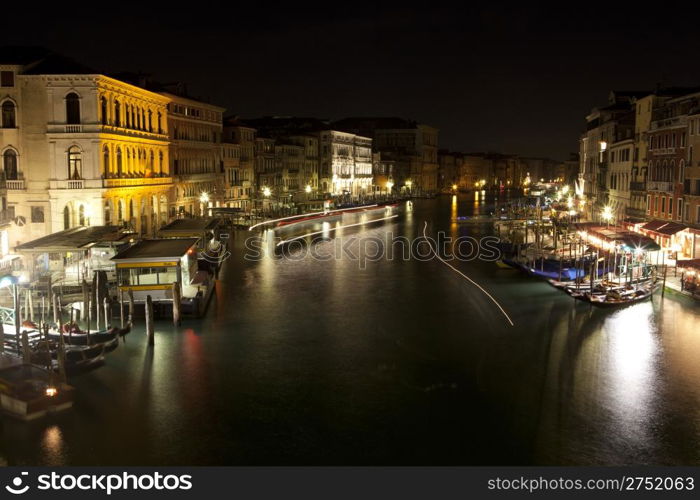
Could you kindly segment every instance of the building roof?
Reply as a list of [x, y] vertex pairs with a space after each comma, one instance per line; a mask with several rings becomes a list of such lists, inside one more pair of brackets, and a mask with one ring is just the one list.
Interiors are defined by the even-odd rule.
[[133, 233], [123, 231], [123, 229], [117, 226], [81, 226], [58, 232], [18, 245], [17, 252], [53, 252], [72, 251], [89, 248], [101, 243], [122, 243], [133, 237]]
[[175, 233], [191, 233], [194, 235], [215, 229], [218, 224], [218, 220], [213, 218], [184, 218], [180, 219], [176, 219], [164, 226], [158, 232], [162, 234]]
[[46, 48], [38, 46], [4, 46], [0, 48], [0, 64], [11, 64], [24, 66], [21, 74], [32, 75], [40, 75], [45, 74], [49, 75], [66, 74], [101, 74], [101, 72], [90, 67], [84, 65], [70, 58], [52, 51]]
[[681, 223], [662, 221], [656, 220], [648, 223], [641, 227], [641, 229], [651, 231], [664, 236], [669, 236], [677, 233], [689, 227]]
[[150, 239], [142, 240], [127, 248], [115, 255], [111, 260], [118, 261], [153, 260], [166, 259], [178, 259], [185, 255], [197, 242], [199, 238], [172, 238], [170, 239]]

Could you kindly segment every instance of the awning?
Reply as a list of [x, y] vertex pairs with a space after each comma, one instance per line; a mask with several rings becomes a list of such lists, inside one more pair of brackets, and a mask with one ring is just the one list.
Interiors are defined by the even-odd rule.
[[696, 270], [700, 270], [700, 259], [690, 259], [688, 260], [678, 260], [677, 263], [677, 267], [682, 268], [692, 269]]
[[669, 236], [677, 233], [687, 228], [687, 226], [679, 223], [674, 222], [658, 221], [653, 221], [648, 223], [641, 227], [641, 229], [653, 232], [662, 236]]

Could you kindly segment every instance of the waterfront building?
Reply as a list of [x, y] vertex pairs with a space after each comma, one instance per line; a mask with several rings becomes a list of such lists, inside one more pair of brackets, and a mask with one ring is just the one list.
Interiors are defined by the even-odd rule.
[[188, 96], [180, 84], [172, 88], [158, 92], [168, 99], [168, 122], [170, 158], [170, 167], [175, 183], [175, 200], [178, 215], [188, 214], [194, 216], [207, 215], [209, 207], [219, 207], [226, 202], [225, 172], [223, 162], [222, 134], [223, 130], [222, 119], [224, 108], [196, 100]]
[[593, 109], [586, 118], [586, 130], [580, 138], [579, 171], [579, 188], [584, 196], [593, 202], [586, 204], [588, 217], [594, 216], [597, 220], [600, 214], [608, 203], [609, 177], [609, 146], [613, 143], [633, 137], [635, 112], [633, 104], [635, 99], [646, 96], [650, 92], [639, 92], [611, 91], [607, 105]]
[[342, 130], [372, 139], [373, 151], [381, 153], [384, 159], [393, 161], [396, 167], [396, 182], [400, 188], [409, 192], [430, 193], [436, 192], [438, 188], [438, 146], [439, 132], [437, 128], [405, 119], [393, 117], [353, 117], [339, 120], [331, 124], [335, 129]]
[[168, 219], [173, 185], [169, 163], [167, 106], [170, 101], [168, 97], [110, 77], [46, 50], [33, 48], [0, 50], [0, 102], [2, 126], [0, 130], [0, 152], [7, 184], [7, 209], [14, 219], [8, 233], [10, 247], [58, 231], [78, 226], [112, 224], [128, 227], [145, 235]]
[[229, 165], [228, 178], [229, 196], [226, 201], [228, 205], [249, 211], [254, 208], [255, 199], [259, 197], [257, 192], [260, 188], [256, 163], [256, 132], [255, 128], [235, 117], [229, 117], [224, 120], [223, 129], [223, 142], [222, 147], [229, 157], [224, 152], [224, 164]]
[[612, 143], [609, 148], [609, 155], [606, 184], [608, 187], [608, 205], [614, 220], [621, 221], [625, 219], [630, 202], [630, 186], [635, 147], [635, 142], [633, 138], [628, 138]]

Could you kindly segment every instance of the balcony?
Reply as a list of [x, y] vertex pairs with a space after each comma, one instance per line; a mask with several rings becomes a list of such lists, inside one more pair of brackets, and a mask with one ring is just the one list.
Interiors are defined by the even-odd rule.
[[672, 182], [656, 181], [649, 181], [647, 184], [648, 191], [652, 191], [673, 192]]
[[173, 182], [172, 177], [136, 177], [134, 178], [111, 178], [103, 179], [103, 187], [108, 188], [135, 187], [172, 184]]
[[630, 190], [633, 191], [646, 191], [646, 183], [644, 182], [630, 182]]
[[76, 124], [78, 125], [75, 124], [71, 125], [65, 125], [65, 132], [68, 133], [82, 133], [82, 125]]
[[25, 183], [24, 179], [17, 179], [15, 180], [7, 180], [6, 182], [6, 186], [8, 190], [24, 190], [25, 188]]

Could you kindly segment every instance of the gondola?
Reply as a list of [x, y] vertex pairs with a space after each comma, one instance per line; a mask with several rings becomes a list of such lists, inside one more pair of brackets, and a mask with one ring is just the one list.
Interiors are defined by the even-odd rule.
[[659, 288], [659, 284], [653, 284], [653, 285], [635, 289], [621, 291], [613, 290], [602, 293], [595, 293], [591, 294], [590, 292], [572, 293], [571, 295], [578, 300], [584, 301], [599, 307], [620, 307], [636, 303], [650, 298], [655, 291]]
[[[87, 345], [89, 336], [89, 343], [92, 345], [101, 343], [110, 342], [115, 339], [126, 336], [131, 330], [130, 324], [123, 328], [113, 327], [107, 330], [92, 332], [88, 336], [87, 332], [81, 330], [74, 325], [67, 324], [62, 327], [64, 343], [68, 345]], [[58, 341], [61, 334], [55, 331], [49, 331], [49, 339]]]

